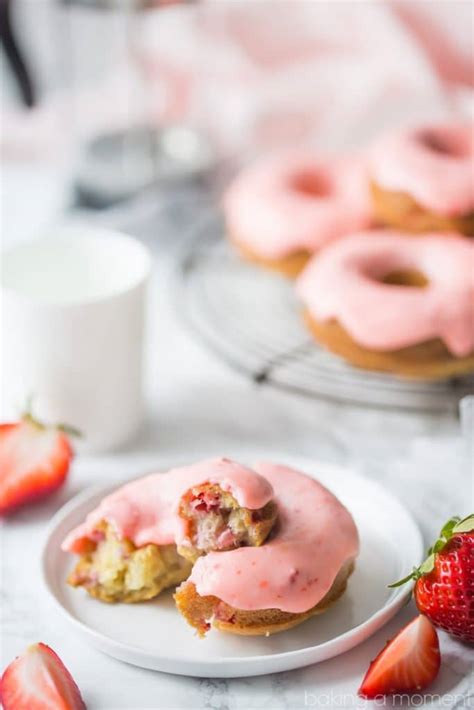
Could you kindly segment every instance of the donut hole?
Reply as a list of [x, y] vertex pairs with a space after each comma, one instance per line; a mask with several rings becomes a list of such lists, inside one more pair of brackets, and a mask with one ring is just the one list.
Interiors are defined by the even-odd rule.
[[397, 270], [389, 273], [384, 276], [381, 281], [385, 284], [390, 285], [411, 287], [420, 288], [428, 287], [429, 281], [423, 273], [416, 270]]
[[306, 171], [294, 176], [291, 182], [292, 189], [299, 193], [308, 197], [319, 198], [328, 196], [332, 190], [331, 182], [327, 176], [311, 171]]
[[460, 137], [446, 134], [440, 131], [429, 130], [421, 132], [418, 136], [418, 139], [422, 145], [432, 152], [445, 156], [455, 158], [459, 158], [466, 157], [469, 153], [469, 148], [466, 141], [461, 140]]

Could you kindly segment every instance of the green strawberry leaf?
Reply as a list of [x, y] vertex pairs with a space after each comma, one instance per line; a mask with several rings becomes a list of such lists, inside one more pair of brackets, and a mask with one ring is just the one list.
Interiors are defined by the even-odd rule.
[[70, 425], [63, 423], [53, 426], [55, 425], [46, 424], [38, 420], [32, 413], [33, 397], [31, 394], [27, 400], [25, 409], [22, 415], [22, 420], [32, 425], [38, 429], [43, 430], [49, 428], [55, 429], [69, 436], [79, 438], [83, 436], [81, 431]]
[[448, 540], [452, 536], [452, 532], [456, 524], [460, 522], [459, 516], [455, 516], [448, 520], [447, 522], [443, 527], [440, 532], [439, 537], [441, 539]]
[[417, 572], [418, 574], [417, 568], [413, 568], [413, 570], [410, 574], [403, 578], [395, 582], [388, 585], [388, 588], [393, 589], [391, 588], [396, 588], [405, 584], [411, 580], [416, 579]]
[[427, 557], [419, 567], [413, 569], [411, 573], [402, 579], [387, 586], [390, 588], [395, 588], [401, 586], [411, 580], [417, 580], [423, 575], [429, 574], [434, 568], [435, 564], [436, 555], [441, 552], [453, 535], [474, 530], [474, 513], [461, 520], [459, 516], [454, 516], [447, 521], [441, 530], [438, 538], [432, 546], [427, 550]]
[[435, 556], [435, 552], [432, 552], [420, 566], [417, 571], [418, 571], [418, 576], [422, 575], [427, 574], [433, 570], [434, 568]]
[[470, 515], [460, 521], [454, 526], [453, 531], [454, 534], [459, 533], [470, 532], [474, 530], [474, 514], [470, 514]]
[[66, 424], [60, 424], [55, 427], [55, 428], [60, 431], [68, 435], [73, 437], [80, 438], [83, 436], [82, 432], [78, 429], [70, 425]]

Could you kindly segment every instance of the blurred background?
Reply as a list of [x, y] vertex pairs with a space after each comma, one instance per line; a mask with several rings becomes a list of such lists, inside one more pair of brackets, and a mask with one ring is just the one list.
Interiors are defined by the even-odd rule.
[[[166, 189], [206, 183], [207, 188], [219, 191], [227, 175], [254, 156], [276, 149], [308, 143], [327, 152], [344, 147], [359, 147], [384, 125], [451, 114], [472, 114], [472, 8], [470, 2], [402, 2], [291, 2], [243, 0], [177, 3], [155, 0], [0, 0], [3, 53], [1, 59], [2, 128], [0, 137], [3, 173], [2, 199], [4, 239], [10, 239], [10, 227], [25, 234], [64, 207], [106, 209], [154, 185], [157, 196]], [[19, 179], [28, 202], [28, 215], [12, 197]]]

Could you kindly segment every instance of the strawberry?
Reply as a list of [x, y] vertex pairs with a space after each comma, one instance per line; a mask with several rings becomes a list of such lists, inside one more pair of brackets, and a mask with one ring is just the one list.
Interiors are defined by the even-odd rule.
[[407, 624], [382, 650], [370, 665], [358, 692], [361, 697], [372, 699], [386, 695], [418, 692], [428, 686], [436, 678], [440, 665], [440, 656], [438, 636], [434, 627], [426, 617], [420, 615]]
[[29, 647], [6, 668], [0, 681], [0, 699], [4, 710], [87, 710], [79, 690], [73, 678], [58, 656], [50, 647], [43, 643], [37, 643]]
[[442, 529], [439, 538], [429, 550], [427, 558], [420, 567], [416, 568], [407, 577], [389, 586], [396, 587], [412, 579], [416, 580], [414, 591], [414, 597], [418, 610], [430, 619], [434, 625], [467, 642], [474, 643], [474, 513], [461, 520], [457, 517], [450, 519]]
[[60, 487], [64, 482], [68, 472], [73, 453], [67, 434], [77, 432], [64, 426], [52, 427], [43, 425], [27, 412], [19, 422], [0, 424], [0, 515], [8, 513], [20, 506], [44, 496]]

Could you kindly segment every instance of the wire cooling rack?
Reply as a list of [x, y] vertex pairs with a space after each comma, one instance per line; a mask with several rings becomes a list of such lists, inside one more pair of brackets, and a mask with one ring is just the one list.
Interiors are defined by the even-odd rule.
[[474, 377], [457, 378], [435, 383], [402, 379], [390, 375], [353, 368], [337, 357], [318, 347], [303, 325], [299, 305], [293, 293], [290, 281], [245, 262], [236, 255], [224, 237], [222, 221], [213, 214], [185, 244], [176, 274], [176, 294], [179, 314], [194, 334], [232, 367], [260, 385], [269, 385], [311, 397], [333, 399], [354, 404], [415, 410], [447, 411], [457, 409], [460, 398], [474, 390]]

